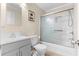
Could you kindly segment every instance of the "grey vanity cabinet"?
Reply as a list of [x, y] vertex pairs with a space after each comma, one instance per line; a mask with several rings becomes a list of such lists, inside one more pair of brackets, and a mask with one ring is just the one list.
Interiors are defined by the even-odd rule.
[[20, 56], [31, 56], [31, 52], [28, 51], [31, 51], [30, 45], [26, 46], [20, 48]]
[[1, 47], [2, 51], [1, 49], [1, 55], [4, 56], [31, 56], [31, 44], [30, 39], [27, 39], [23, 40], [11, 43], [3, 45]]
[[10, 52], [3, 54], [3, 56], [19, 56], [19, 50], [17, 49], [15, 50], [13, 50]]

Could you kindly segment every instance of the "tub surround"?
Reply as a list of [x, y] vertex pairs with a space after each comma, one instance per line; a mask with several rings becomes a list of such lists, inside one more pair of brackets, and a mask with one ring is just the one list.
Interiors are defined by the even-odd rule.
[[64, 56], [62, 54], [55, 51], [51, 51], [47, 49], [45, 55], [46, 56]]
[[[50, 54], [55, 55], [59, 55], [68, 56], [73, 56], [78, 55], [76, 53], [76, 49], [72, 48], [66, 47], [59, 45], [51, 43], [45, 42], [42, 41], [42, 44], [45, 44], [47, 47], [47, 51], [46, 55], [49, 55], [47, 54], [52, 55]], [[50, 53], [50, 52], [51, 52], [52, 53]], [[74, 54], [74, 52], [75, 52], [75, 53]]]

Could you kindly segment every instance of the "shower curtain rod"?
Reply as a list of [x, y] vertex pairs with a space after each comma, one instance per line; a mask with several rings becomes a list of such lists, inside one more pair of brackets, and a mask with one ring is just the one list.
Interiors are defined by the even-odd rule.
[[59, 13], [62, 12], [74, 9], [75, 8], [72, 8], [68, 9], [60, 11], [53, 13], [54, 12], [50, 12], [47, 14], [41, 16], [46, 16]]

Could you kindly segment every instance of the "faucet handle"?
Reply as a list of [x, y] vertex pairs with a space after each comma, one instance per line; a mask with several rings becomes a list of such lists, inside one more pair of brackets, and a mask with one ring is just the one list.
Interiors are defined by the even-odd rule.
[[76, 40], [72, 40], [72, 44], [78, 44], [79, 47], [79, 40], [75, 41]]

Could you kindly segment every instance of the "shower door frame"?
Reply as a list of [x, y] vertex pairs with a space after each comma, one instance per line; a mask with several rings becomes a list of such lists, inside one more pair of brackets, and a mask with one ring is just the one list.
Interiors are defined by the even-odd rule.
[[[47, 13], [41, 16], [47, 16], [47, 15], [56, 14], [67, 10], [73, 9], [74, 10], [74, 17], [72, 18], [77, 19], [76, 13], [78, 12], [76, 10], [78, 9], [76, 7], [77, 5], [76, 4], [65, 4], [65, 5], [61, 6], [51, 10], [46, 13]], [[79, 51], [78, 50], [79, 50], [78, 44], [76, 43], [77, 41], [79, 39], [77, 38], [77, 20], [75, 20], [73, 21], [73, 32], [74, 32], [74, 37], [75, 39], [74, 40], [75, 47], [73, 48], [78, 49], [76, 50], [76, 55], [79, 55]], [[50, 12], [50, 11], [52, 11]], [[40, 29], [41, 30], [41, 28]], [[40, 25], [41, 25], [41, 24]], [[40, 32], [41, 32], [41, 31]], [[77, 53], [78, 52], [78, 53]]]

